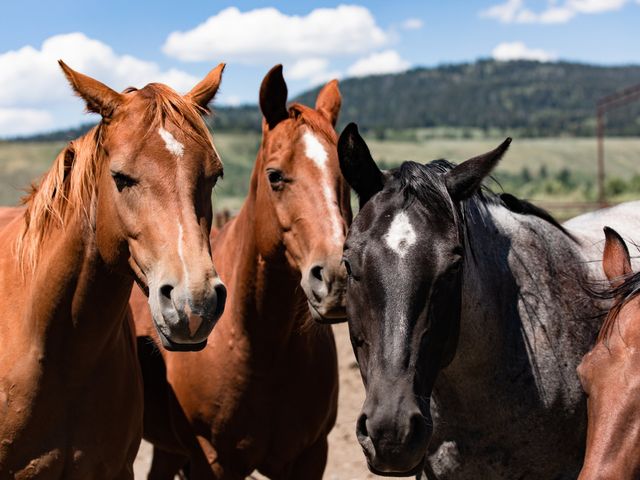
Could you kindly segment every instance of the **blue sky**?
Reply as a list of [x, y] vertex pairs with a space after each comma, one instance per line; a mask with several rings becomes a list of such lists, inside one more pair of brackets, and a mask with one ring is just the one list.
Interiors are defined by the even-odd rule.
[[0, 137], [50, 130], [75, 125], [90, 118], [83, 117], [81, 101], [73, 98], [54, 61], [63, 57], [72, 67], [93, 76], [118, 89], [159, 79], [183, 92], [220, 61], [227, 63], [218, 104], [255, 103], [261, 78], [274, 63], [283, 63], [291, 96], [330, 78], [400, 71], [417, 66], [429, 66], [493, 57], [500, 59], [531, 58], [546, 61], [562, 59], [601, 64], [640, 64], [640, 0], [485, 0], [338, 2], [273, 2], [153, 1], [58, 0], [54, 2], [26, 0], [5, 3], [0, 21]]

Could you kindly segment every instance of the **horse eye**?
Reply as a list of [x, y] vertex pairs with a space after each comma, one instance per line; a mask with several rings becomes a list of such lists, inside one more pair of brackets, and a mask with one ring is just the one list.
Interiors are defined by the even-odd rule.
[[268, 169], [267, 172], [268, 179], [272, 187], [272, 189], [277, 190], [281, 188], [285, 180], [283, 175], [281, 171], [274, 169]]
[[125, 174], [118, 172], [112, 172], [112, 177], [114, 181], [119, 192], [122, 192], [126, 188], [131, 187], [137, 184], [136, 180], [130, 177]]
[[352, 275], [352, 271], [350, 263], [345, 259], [343, 259], [343, 263], [344, 263], [347, 274], [350, 278]]
[[460, 269], [462, 265], [462, 260], [461, 258], [457, 260], [449, 267], [449, 272], [453, 273], [457, 273]]
[[356, 348], [360, 348], [365, 344], [365, 340], [360, 336], [359, 335], [355, 335], [351, 337], [352, 345]]

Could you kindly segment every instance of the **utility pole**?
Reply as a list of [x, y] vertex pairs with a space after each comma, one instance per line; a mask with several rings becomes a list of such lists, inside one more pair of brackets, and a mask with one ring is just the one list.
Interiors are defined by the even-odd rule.
[[597, 122], [597, 172], [598, 194], [598, 202], [601, 208], [607, 205], [605, 186], [605, 166], [604, 147], [605, 125], [605, 114], [609, 111], [626, 105], [640, 98], [640, 84], [638, 84], [613, 93], [598, 100], [596, 108]]

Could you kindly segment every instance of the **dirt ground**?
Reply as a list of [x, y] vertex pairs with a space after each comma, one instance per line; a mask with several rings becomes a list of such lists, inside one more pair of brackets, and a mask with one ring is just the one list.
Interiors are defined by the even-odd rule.
[[[340, 385], [339, 408], [337, 422], [329, 438], [329, 456], [324, 478], [328, 480], [362, 480], [380, 478], [370, 473], [367, 468], [364, 456], [355, 436], [355, 423], [364, 399], [364, 390], [351, 348], [346, 324], [333, 326], [335, 334], [339, 359]], [[145, 479], [149, 468], [151, 457], [151, 449], [149, 444], [143, 442], [134, 466], [136, 480]], [[255, 475], [250, 478], [260, 479], [264, 477]]]

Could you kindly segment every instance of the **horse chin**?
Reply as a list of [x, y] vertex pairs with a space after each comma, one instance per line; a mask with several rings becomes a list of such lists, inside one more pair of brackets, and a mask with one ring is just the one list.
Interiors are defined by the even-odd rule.
[[325, 314], [321, 314], [315, 306], [308, 300], [309, 310], [314, 321], [320, 324], [324, 324], [326, 325], [343, 323], [347, 321], [346, 310], [344, 307], [339, 307], [331, 310]]
[[385, 471], [379, 470], [373, 466], [369, 460], [367, 460], [367, 465], [369, 470], [374, 474], [379, 476], [388, 477], [413, 477], [423, 472], [426, 460], [426, 454], [422, 459], [416, 466], [409, 470], [405, 471]]
[[157, 331], [163, 347], [168, 351], [177, 352], [194, 352], [203, 350], [207, 344], [207, 339], [201, 342], [195, 343], [178, 343], [173, 341], [163, 334], [161, 330], [157, 328]]

